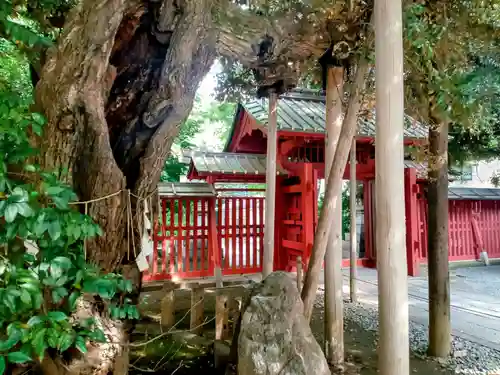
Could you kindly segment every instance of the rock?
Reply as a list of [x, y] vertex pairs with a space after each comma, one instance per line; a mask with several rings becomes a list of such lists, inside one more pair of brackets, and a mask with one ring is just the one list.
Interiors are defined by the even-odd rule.
[[467, 354], [467, 350], [455, 350], [453, 353], [453, 357], [455, 358], [466, 357], [468, 353]]
[[331, 375], [327, 362], [319, 345], [313, 336], [309, 325], [303, 315], [303, 304], [294, 281], [285, 272], [274, 272], [254, 287], [244, 307], [241, 320], [241, 329], [238, 341], [238, 375], [306, 375], [310, 374], [319, 375]]

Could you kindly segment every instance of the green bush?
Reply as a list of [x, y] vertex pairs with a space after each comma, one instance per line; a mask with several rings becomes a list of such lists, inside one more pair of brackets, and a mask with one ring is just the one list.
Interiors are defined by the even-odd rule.
[[127, 296], [132, 290], [132, 283], [117, 274], [102, 274], [97, 267], [86, 262], [84, 254], [84, 241], [101, 234], [100, 228], [87, 216], [80, 212], [77, 197], [70, 187], [60, 183], [53, 173], [43, 171], [36, 165], [28, 163], [28, 159], [36, 153], [29, 141], [28, 131], [41, 135], [44, 123], [43, 116], [29, 111], [29, 102], [5, 85], [0, 85], [0, 374], [5, 373], [7, 365], [41, 361], [50, 349], [52, 353], [63, 353], [72, 347], [85, 354], [88, 341], [103, 342], [105, 337], [95, 320], [76, 321], [70, 318], [82, 296], [99, 297], [105, 308], [104, 312], [114, 319], [135, 319], [139, 317], [138, 311]]

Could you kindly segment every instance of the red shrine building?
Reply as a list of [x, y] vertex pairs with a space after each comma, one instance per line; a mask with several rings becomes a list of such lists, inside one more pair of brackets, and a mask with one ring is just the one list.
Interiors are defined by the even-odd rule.
[[[318, 180], [324, 178], [325, 142], [325, 97], [318, 91], [296, 89], [279, 97], [277, 110], [278, 122], [276, 208], [274, 270], [293, 270], [299, 255], [307, 263], [311, 252], [318, 215]], [[262, 255], [264, 198], [228, 197], [212, 188], [211, 193], [203, 193], [213, 198], [200, 198], [200, 193], [179, 194], [173, 185], [165, 190], [164, 210], [173, 215], [172, 199], [213, 199], [213, 204], [206, 204], [206, 225], [201, 237], [199, 229], [178, 230], [172, 227], [177, 220], [164, 218], [163, 222], [170, 222], [157, 240], [165, 242], [167, 237], [180, 232], [192, 242], [192, 233], [196, 233], [206, 250], [201, 251], [201, 256], [212, 259], [204, 271], [209, 272], [210, 265], [221, 263], [223, 274], [259, 272], [261, 268], [259, 259]], [[265, 183], [266, 164], [268, 99], [257, 99], [237, 106], [231, 133], [223, 152], [192, 152], [188, 180], [205, 180], [211, 187], [218, 183]], [[449, 188], [449, 261], [476, 260], [482, 251], [487, 251], [490, 258], [500, 258], [500, 191], [493, 189]], [[373, 114], [360, 116], [356, 138], [356, 179], [362, 186], [363, 224], [360, 265], [375, 268], [377, 253], [375, 242], [376, 223], [374, 214], [375, 170], [375, 119]], [[419, 265], [426, 263], [427, 245], [426, 165], [411, 160], [409, 153], [405, 162], [405, 201], [406, 217], [406, 249], [409, 275], [419, 275]], [[427, 128], [407, 115], [405, 119], [404, 146], [418, 146], [426, 142]], [[178, 245], [182, 239], [169, 241], [171, 247], [170, 256], [171, 267], [181, 261], [181, 254], [172, 254], [184, 250]], [[169, 273], [166, 259], [154, 272]], [[343, 178], [350, 179], [350, 168], [347, 164]], [[180, 275], [192, 276], [200, 273], [181, 273], [177, 264], [176, 272]], [[200, 267], [199, 261], [191, 261], [193, 270]], [[184, 219], [187, 225], [199, 225], [190, 219]], [[189, 184], [179, 184], [188, 190]], [[349, 259], [344, 259], [344, 265], [348, 265]]]

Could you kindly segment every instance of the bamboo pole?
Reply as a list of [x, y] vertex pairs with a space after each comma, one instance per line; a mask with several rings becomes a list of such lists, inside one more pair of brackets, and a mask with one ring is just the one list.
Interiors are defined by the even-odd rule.
[[270, 92], [269, 99], [269, 108], [267, 132], [267, 149], [266, 172], [265, 216], [264, 238], [263, 271], [263, 278], [267, 277], [273, 270], [274, 246], [275, 212], [276, 178], [277, 141], [277, 104], [278, 98], [276, 92]]
[[[336, 205], [331, 230], [329, 235], [325, 257], [324, 275], [325, 279], [324, 310], [325, 338], [324, 346], [326, 357], [329, 363], [337, 365], [342, 363], [344, 359], [343, 330], [343, 309], [342, 286], [342, 243], [341, 234], [342, 230], [341, 211], [341, 205]], [[339, 138], [342, 125], [343, 67], [327, 67], [326, 114], [325, 176], [326, 180], [329, 175]], [[341, 199], [341, 188], [337, 188], [335, 192], [337, 199]]]
[[357, 288], [356, 284], [357, 274], [357, 222], [356, 199], [356, 189], [357, 185], [356, 176], [356, 139], [354, 136], [352, 143], [350, 161], [350, 298], [351, 302], [357, 302]]
[[376, 142], [375, 151], [376, 173], [376, 238], [379, 302], [379, 336], [378, 371], [384, 375], [409, 375], [408, 302], [405, 227], [403, 126], [404, 112], [402, 20], [402, 2], [395, 0], [376, 0], [375, 5], [376, 116]]

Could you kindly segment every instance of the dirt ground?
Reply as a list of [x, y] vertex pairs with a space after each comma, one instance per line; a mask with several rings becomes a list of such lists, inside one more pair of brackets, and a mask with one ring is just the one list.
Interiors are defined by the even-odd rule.
[[[344, 335], [346, 358], [345, 374], [352, 375], [356, 374], [363, 375], [379, 375], [377, 364], [376, 335], [372, 332], [366, 331], [353, 322], [345, 321]], [[168, 374], [167, 368], [171, 371], [176, 370], [177, 375], [185, 375], [198, 374], [201, 369], [206, 369], [204, 373], [212, 373], [208, 369], [214, 366], [210, 362], [209, 351], [201, 348], [203, 340], [198, 347], [191, 342], [173, 344], [169, 342], [165, 343], [160, 342], [141, 353], [142, 359], [136, 357], [136, 361], [143, 362], [149, 357], [163, 356], [166, 347], [179, 346], [175, 349], [179, 355], [171, 358], [170, 364], [156, 373]], [[411, 370], [413, 374], [432, 375], [450, 375], [454, 373], [449, 370], [442, 368], [437, 362], [411, 355]], [[141, 306], [142, 313], [153, 321], [159, 321], [161, 292], [152, 292], [144, 295], [143, 302]], [[209, 339], [213, 337], [214, 326], [213, 321], [215, 302], [215, 295], [211, 293], [205, 293], [205, 320], [211, 322], [206, 327], [205, 336]], [[190, 302], [189, 291], [176, 291], [177, 319], [181, 319], [189, 310]], [[317, 309], [311, 321], [311, 327], [318, 342], [322, 343], [324, 325], [321, 311]], [[184, 320], [176, 327], [180, 329], [189, 327], [189, 313]], [[136, 340], [144, 340], [140, 334], [136, 336]], [[132, 373], [139, 374], [143, 372], [132, 369]], [[200, 359], [195, 359], [197, 351], [199, 351]], [[182, 360], [181, 368], [178, 367]], [[151, 358], [151, 362], [157, 361]], [[151, 365], [147, 368], [151, 371]], [[234, 291], [236, 295], [240, 293]]]

